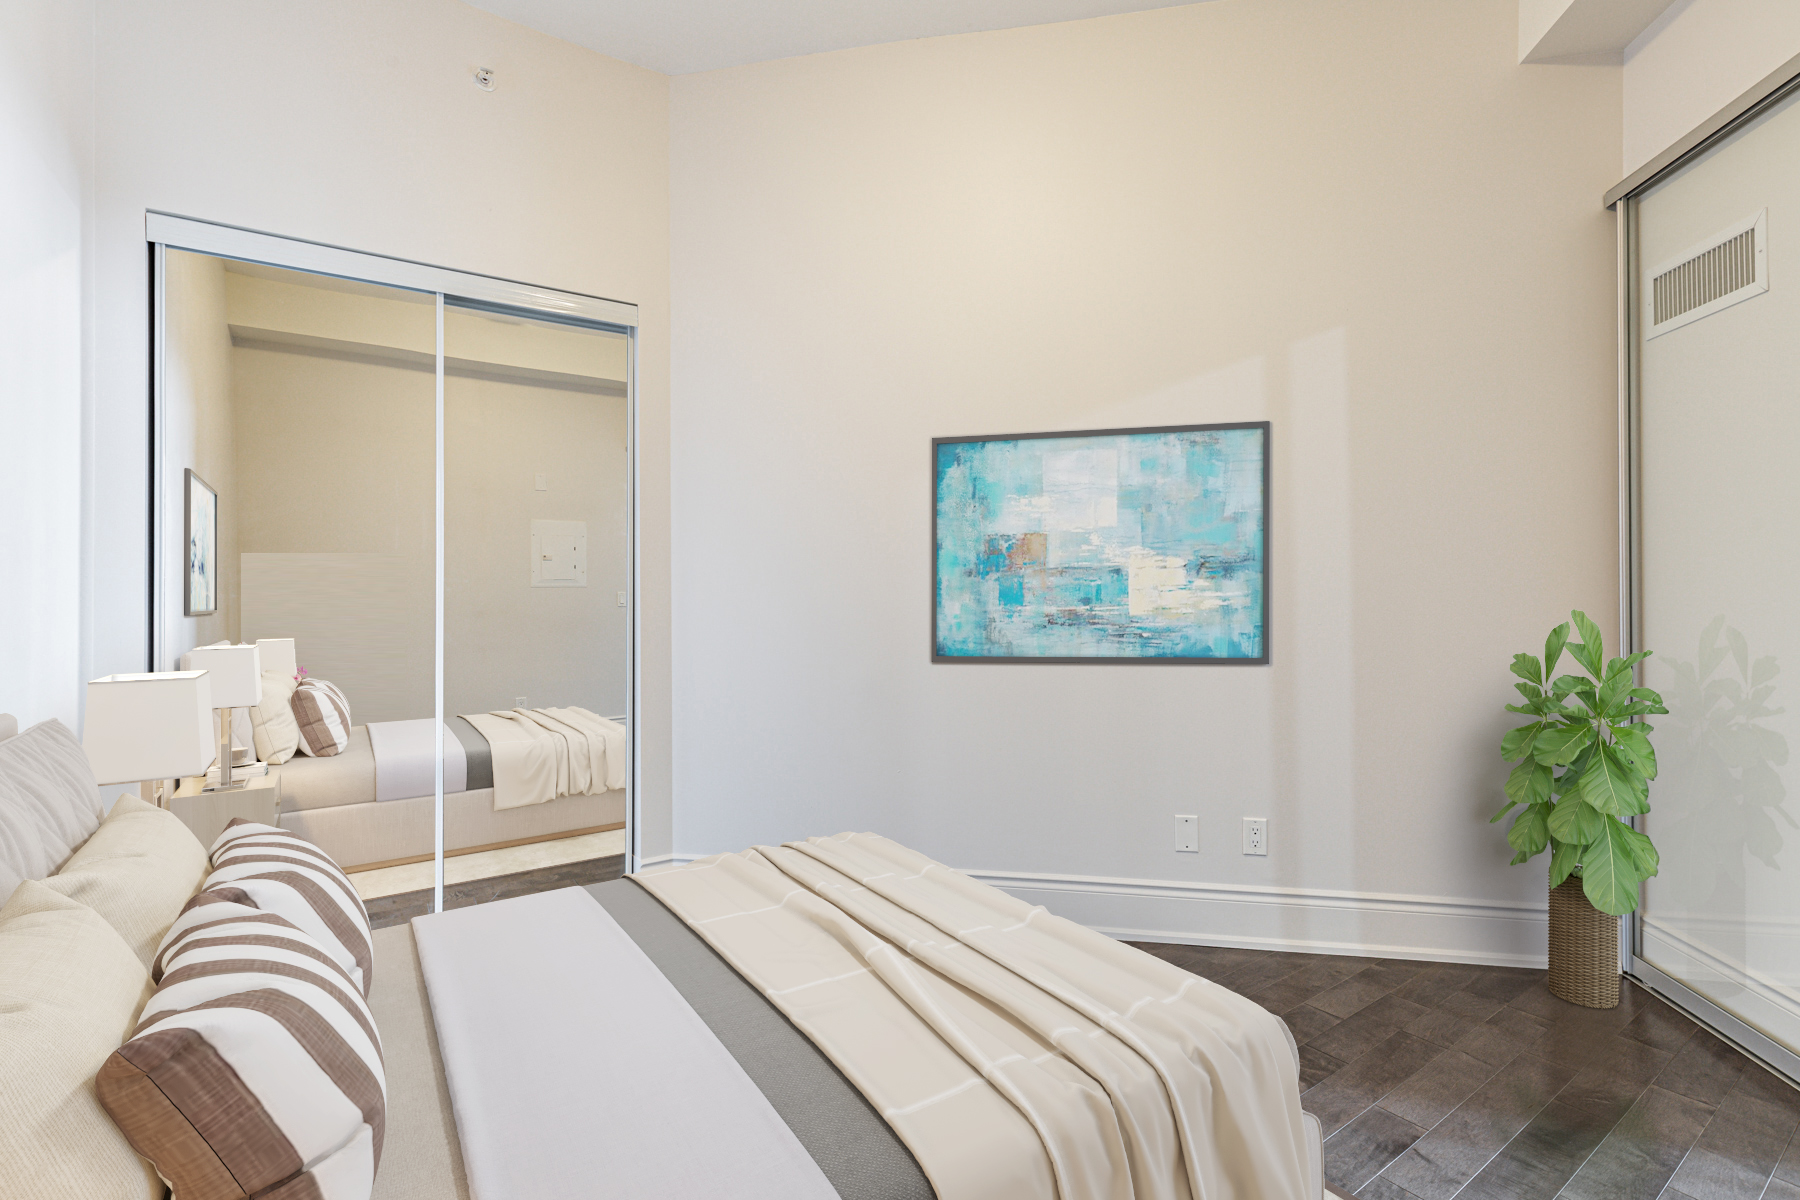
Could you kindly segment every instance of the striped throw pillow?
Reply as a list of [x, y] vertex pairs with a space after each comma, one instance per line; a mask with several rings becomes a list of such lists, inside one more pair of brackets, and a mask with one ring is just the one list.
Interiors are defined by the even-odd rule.
[[99, 1099], [135, 1150], [150, 1161], [182, 1200], [368, 1200], [379, 1161], [385, 1125], [386, 1081], [378, 1032], [363, 995], [335, 958], [293, 923], [250, 905], [243, 890], [223, 888], [194, 896], [165, 937], [153, 962], [159, 983], [130, 1039], [106, 1060], [95, 1079]]
[[298, 751], [304, 754], [321, 757], [337, 755], [347, 746], [351, 724], [350, 709], [341, 691], [329, 682], [309, 679], [302, 682], [295, 688], [290, 703], [299, 730]]
[[203, 885], [203, 891], [226, 887], [241, 890], [255, 908], [284, 918], [322, 947], [343, 969], [365, 998], [372, 982], [372, 942], [368, 913], [355, 888], [333, 860], [307, 840], [285, 830], [236, 818], [226, 827], [210, 848], [213, 870]]

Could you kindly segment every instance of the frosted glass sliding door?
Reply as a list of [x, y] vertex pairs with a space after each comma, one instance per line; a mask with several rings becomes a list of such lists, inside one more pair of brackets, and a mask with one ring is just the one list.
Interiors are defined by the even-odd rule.
[[1644, 826], [1661, 851], [1661, 873], [1647, 884], [1634, 949], [1639, 960], [1787, 1052], [1800, 1051], [1800, 810], [1792, 752], [1800, 742], [1800, 540], [1795, 527], [1800, 514], [1800, 108], [1788, 101], [1633, 202], [1635, 254], [1630, 268], [1636, 396], [1636, 594], [1639, 648], [1653, 650], [1643, 681], [1663, 693], [1671, 713], [1654, 720], [1661, 772]]

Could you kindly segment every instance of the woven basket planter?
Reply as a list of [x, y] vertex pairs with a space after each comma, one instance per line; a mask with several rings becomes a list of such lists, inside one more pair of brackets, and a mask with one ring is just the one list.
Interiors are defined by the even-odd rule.
[[1598, 1009], [1614, 1008], [1620, 1003], [1619, 942], [1618, 918], [1598, 911], [1586, 898], [1579, 878], [1571, 875], [1563, 884], [1549, 890], [1548, 988], [1551, 994], [1571, 1003]]

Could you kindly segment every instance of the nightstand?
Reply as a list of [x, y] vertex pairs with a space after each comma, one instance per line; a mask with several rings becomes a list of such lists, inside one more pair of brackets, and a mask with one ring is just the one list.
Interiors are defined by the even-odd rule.
[[230, 821], [239, 817], [265, 825], [279, 826], [280, 804], [279, 776], [272, 774], [249, 780], [243, 787], [225, 791], [205, 792], [200, 789], [204, 781], [198, 778], [183, 779], [181, 787], [169, 798], [169, 808], [208, 849]]

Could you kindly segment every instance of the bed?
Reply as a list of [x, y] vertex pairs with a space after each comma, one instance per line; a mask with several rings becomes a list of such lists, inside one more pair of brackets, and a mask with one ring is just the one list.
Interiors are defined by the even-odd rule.
[[[271, 769], [281, 796], [281, 825], [317, 844], [348, 870], [427, 859], [433, 855], [435, 802], [432, 795], [377, 800], [378, 764], [368, 725], [353, 726], [343, 752], [331, 757], [297, 757]], [[507, 808], [496, 806], [491, 770], [477, 747], [465, 743], [469, 785], [455, 791], [446, 786], [444, 817], [446, 853], [463, 853], [538, 840], [624, 827], [627, 792], [622, 787], [561, 796], [544, 802]], [[462, 739], [480, 739], [462, 717], [446, 722], [446, 727]]]
[[[633, 878], [441, 913], [367, 935], [360, 973], [385, 1064], [374, 1155], [361, 1188], [317, 1193], [401, 1200], [570, 1196], [839, 1200], [1095, 1200], [1314, 1200], [1323, 1194], [1318, 1123], [1300, 1113], [1292, 1042], [1278, 1018], [1219, 987], [1022, 903], [873, 835], [842, 835], [731, 854]], [[0, 914], [0, 1189], [3, 1194], [157, 1197], [162, 1190], [93, 1099], [98, 1056], [124, 1054], [154, 1022], [141, 1016], [182, 972], [148, 986], [205, 904], [264, 906], [254, 888], [291, 875], [316, 849], [293, 837], [266, 878], [231, 865], [233, 850], [286, 833], [254, 824], [227, 831], [209, 854], [170, 813], [126, 796], [105, 817], [78, 743], [51, 722], [0, 746], [0, 868], [21, 879]], [[1164, 1156], [1177, 1171], [1120, 1172], [1098, 1130], [1128, 1126], [1132, 1164]], [[995, 1048], [1035, 1027], [1062, 1052], [1011, 1056]], [[1185, 1139], [1179, 1152], [1145, 1134], [1165, 1109], [1159, 1077], [1169, 1085], [1166, 1122]], [[893, 940], [904, 921], [938, 921], [938, 934]], [[56, 940], [14, 934], [46, 919], [64, 922]], [[19, 857], [19, 829], [41, 842], [36, 858]], [[244, 971], [236, 946], [208, 951]], [[863, 969], [838, 971], [839, 954], [859, 955]], [[90, 943], [105, 969], [75, 954]]]

